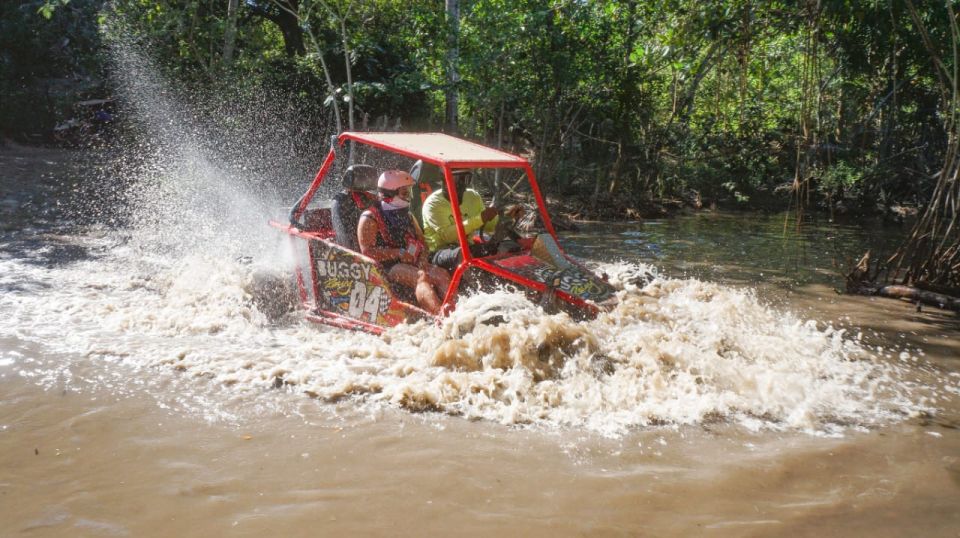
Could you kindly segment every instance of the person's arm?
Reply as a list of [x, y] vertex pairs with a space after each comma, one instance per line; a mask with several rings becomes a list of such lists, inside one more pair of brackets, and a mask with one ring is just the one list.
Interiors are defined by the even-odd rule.
[[361, 217], [358, 227], [358, 243], [362, 254], [371, 258], [380, 263], [394, 260], [401, 261], [411, 262], [412, 256], [404, 250], [399, 248], [379, 247], [376, 245], [376, 241], [378, 230], [378, 225], [374, 218], [365, 212]]
[[424, 234], [416, 219], [411, 216], [410, 220], [411, 220], [415, 233], [417, 239], [421, 244], [423, 248], [422, 248], [417, 261], [417, 265], [422, 269], [426, 268], [429, 262], [428, 248], [427, 248]]
[[481, 229], [486, 232], [491, 234], [494, 232], [499, 221], [499, 210], [491, 206], [486, 208], [482, 197], [475, 191], [470, 189], [465, 192], [462, 210], [465, 206], [464, 213], [477, 216], [470, 219], [472, 225], [468, 227], [465, 220], [465, 231], [469, 235], [476, 231]]
[[465, 232], [468, 237], [476, 231], [484, 227], [485, 223], [483, 219], [484, 204], [482, 199], [478, 193], [471, 188], [465, 191], [460, 207], [462, 216], [469, 215], [474, 215], [463, 220]]

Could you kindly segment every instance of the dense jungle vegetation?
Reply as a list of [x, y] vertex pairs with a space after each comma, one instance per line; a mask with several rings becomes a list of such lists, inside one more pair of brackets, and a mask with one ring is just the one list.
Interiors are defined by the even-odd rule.
[[[104, 44], [108, 33], [121, 34], [148, 50], [168, 74], [183, 83], [223, 93], [258, 87], [301, 108], [323, 136], [338, 130], [445, 130], [532, 157], [541, 182], [554, 194], [582, 201], [583, 215], [609, 218], [636, 215], [653, 201], [678, 200], [686, 203], [751, 208], [818, 208], [836, 212], [938, 211], [937, 230], [924, 232], [956, 261], [957, 20], [954, 0], [812, 0], [798, 1], [716, 0], [643, 2], [632, 0], [29, 0], [0, 3], [0, 130], [9, 138], [44, 140], [75, 111], [76, 100], [112, 96]], [[940, 271], [956, 272], [950, 261]]]

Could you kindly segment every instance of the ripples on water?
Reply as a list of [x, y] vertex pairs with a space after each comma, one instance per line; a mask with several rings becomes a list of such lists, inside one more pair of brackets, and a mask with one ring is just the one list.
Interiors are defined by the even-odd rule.
[[763, 282], [789, 288], [812, 283], [841, 287], [846, 272], [865, 251], [870, 250], [878, 255], [893, 252], [909, 228], [895, 224], [852, 222], [832, 222], [822, 216], [811, 215], [798, 230], [794, 214], [722, 213], [703, 212], [692, 216], [639, 223], [621, 223], [585, 224], [580, 232], [569, 235], [574, 252], [586, 257], [617, 257], [646, 260], [655, 263], [674, 275], [688, 275], [703, 279], [752, 284]]

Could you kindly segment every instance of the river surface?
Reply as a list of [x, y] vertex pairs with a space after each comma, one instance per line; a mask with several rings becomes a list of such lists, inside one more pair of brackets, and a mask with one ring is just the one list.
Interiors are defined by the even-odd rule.
[[[205, 165], [164, 172], [190, 176], [190, 189], [148, 186], [150, 210], [117, 222], [103, 214], [83, 217], [104, 200], [77, 191], [78, 178], [88, 174], [61, 151], [7, 147], [0, 154], [0, 536], [280, 536], [349, 535], [580, 536], [959, 536], [960, 528], [960, 322], [955, 314], [892, 300], [836, 294], [844, 265], [868, 248], [887, 249], [903, 231], [874, 224], [785, 226], [784, 216], [703, 214], [632, 224], [589, 224], [562, 236], [562, 245], [620, 285], [621, 306], [594, 321], [578, 323], [543, 311], [507, 290], [470, 298], [442, 325], [422, 324], [394, 329], [381, 338], [315, 326], [277, 307], [262, 284], [289, 266], [288, 244], [264, 224], [278, 206], [262, 208], [254, 198], [235, 194], [228, 204], [243, 211], [210, 217], [222, 204], [202, 188], [223, 192]], [[476, 321], [494, 309], [508, 313], [508, 322], [492, 328]]]

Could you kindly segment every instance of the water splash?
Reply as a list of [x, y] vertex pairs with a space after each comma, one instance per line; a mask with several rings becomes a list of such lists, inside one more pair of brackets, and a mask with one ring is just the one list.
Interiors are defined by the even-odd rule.
[[260, 259], [277, 255], [278, 235], [264, 225], [269, 219], [281, 217], [290, 203], [292, 179], [301, 184], [309, 169], [316, 169], [323, 154], [316, 149], [325, 144], [322, 132], [310, 137], [302, 136], [303, 120], [295, 117], [286, 106], [294, 101], [253, 85], [235, 87], [227, 82], [198, 88], [169, 81], [139, 45], [113, 31], [108, 40], [125, 125], [130, 129], [134, 143], [127, 139], [119, 150], [121, 157], [105, 181], [124, 185], [124, 208], [132, 239], [143, 250], [163, 256], [179, 256], [196, 252], [233, 258], [244, 256]]
[[[648, 266], [626, 263], [598, 265], [621, 290], [618, 309], [580, 324], [562, 314], [548, 315], [521, 296], [500, 290], [463, 299], [454, 313], [439, 325], [426, 322], [396, 327], [381, 338], [308, 325], [295, 315], [267, 315], [271, 305], [263, 286], [289, 258], [285, 239], [265, 224], [295, 197], [266, 186], [273, 180], [218, 151], [222, 144], [242, 141], [220, 139], [179, 99], [148, 61], [128, 47], [115, 50], [118, 70], [142, 142], [127, 172], [107, 178], [126, 184], [130, 226], [107, 232], [80, 234], [62, 239], [97, 255], [54, 266], [34, 263], [28, 253], [0, 260], [0, 279], [36, 284], [13, 287], [0, 297], [0, 311], [11, 322], [0, 327], [0, 338], [28, 341], [95, 369], [110, 369], [120, 362], [141, 380], [158, 376], [196, 380], [180, 390], [193, 390], [204, 397], [189, 399], [191, 407], [210, 399], [233, 402], [234, 412], [276, 390], [331, 401], [353, 398], [358, 406], [396, 406], [413, 411], [432, 411], [505, 423], [584, 429], [610, 436], [649, 426], [733, 422], [749, 429], [797, 430], [826, 435], [872, 427], [934, 409], [925, 398], [929, 392], [955, 393], [960, 381], [951, 377], [945, 390], [908, 384], [909, 370], [870, 351], [842, 330], [824, 327], [762, 304], [752, 292], [695, 280], [667, 279]], [[29, 378], [32, 366], [11, 356], [4, 365]]]
[[642, 289], [623, 289], [617, 309], [588, 322], [574, 322], [563, 314], [549, 315], [520, 295], [499, 291], [465, 298], [454, 313], [438, 325], [426, 322], [400, 326], [379, 337], [309, 325], [293, 314], [276, 323], [264, 316], [254, 299], [255, 280], [249, 265], [200, 256], [187, 257], [162, 265], [141, 263], [135, 249], [119, 248], [104, 257], [54, 269], [4, 259], [3, 270], [57, 284], [44, 294], [12, 293], [0, 297], [0, 307], [14, 322], [0, 330], [0, 338], [19, 334], [60, 353], [111, 368], [109, 357], [149, 376], [184, 376], [202, 381], [194, 390], [241, 402], [277, 390], [332, 401], [353, 398], [358, 406], [396, 406], [413, 411], [433, 411], [505, 423], [588, 429], [609, 436], [646, 426], [733, 422], [749, 429], [791, 430], [825, 434], [872, 427], [932, 410], [922, 388], [906, 384], [909, 368], [900, 361], [886, 361], [840, 329], [824, 327], [763, 305], [751, 292], [695, 280], [657, 279]]
[[[639, 427], [662, 424], [693, 424], [727, 419], [749, 428], [835, 433], [850, 427], [869, 427], [926, 410], [924, 405], [910, 402], [913, 395], [900, 383], [897, 368], [879, 361], [841, 330], [825, 329], [760, 304], [752, 294], [696, 280], [659, 280], [638, 291], [622, 291], [619, 308], [589, 323], [574, 323], [564, 315], [547, 316], [533, 304], [517, 307], [525, 299], [494, 294], [474, 297], [426, 339], [424, 328], [395, 330], [391, 341], [421, 342], [422, 357], [392, 368], [406, 371], [402, 382], [372, 381], [380, 398], [411, 409], [432, 409], [510, 423], [539, 423], [580, 427], [611, 435]], [[495, 326], [470, 323], [474, 314], [511, 301], [509, 322]], [[460, 329], [466, 319], [472, 330], [464, 334]]]

